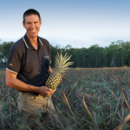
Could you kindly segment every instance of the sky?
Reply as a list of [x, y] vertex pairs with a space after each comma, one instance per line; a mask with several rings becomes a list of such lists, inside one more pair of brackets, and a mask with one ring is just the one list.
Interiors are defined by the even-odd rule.
[[23, 27], [22, 22], [23, 14], [26, 10], [31, 8], [35, 9], [40, 13], [42, 21], [42, 25], [40, 29], [39, 36], [47, 39], [52, 46], [58, 46], [61, 48], [65, 47], [69, 44], [74, 48], [84, 48], [82, 47], [88, 48], [93, 45], [97, 44], [101, 47], [108, 47], [112, 42], [116, 42], [117, 40], [130, 41], [130, 0], [36, 0], [0, 0], [0, 17], [1, 15], [0, 22], [0, 43], [5, 42], [11, 41], [15, 42], [22, 37], [23, 37], [26, 31]]

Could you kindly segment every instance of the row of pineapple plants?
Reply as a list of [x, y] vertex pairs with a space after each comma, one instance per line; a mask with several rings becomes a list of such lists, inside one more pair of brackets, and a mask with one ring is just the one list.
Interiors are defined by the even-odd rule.
[[[122, 128], [124, 130], [130, 129], [130, 124], [126, 121], [129, 120], [130, 102], [130, 95], [129, 97], [130, 89], [130, 78], [129, 80], [130, 71], [128, 67], [123, 69], [79, 69], [69, 70], [63, 78], [63, 80], [58, 87], [56, 92], [53, 96], [53, 101], [55, 105], [59, 119], [53, 119], [53, 121], [48, 118], [42, 119], [42, 123], [37, 121], [40, 127], [44, 130], [55, 130], [57, 127], [62, 130], [109, 130]], [[0, 77], [0, 129], [5, 130], [9, 129], [10, 130], [19, 130], [30, 129], [25, 123], [20, 121], [20, 115], [17, 108], [16, 100], [18, 95], [18, 91], [6, 87], [5, 82], [5, 77], [4, 75]]]

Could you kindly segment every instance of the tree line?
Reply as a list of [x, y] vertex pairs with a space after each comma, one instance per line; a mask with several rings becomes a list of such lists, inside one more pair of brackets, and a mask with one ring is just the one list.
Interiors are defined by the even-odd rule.
[[[55, 65], [54, 64], [55, 58], [54, 58], [58, 51], [63, 53], [63, 56], [66, 52], [68, 55], [72, 55], [71, 60], [75, 63], [70, 67], [76, 68], [78, 67], [83, 68], [90, 68], [95, 67], [93, 68], [104, 67], [115, 67], [130, 66], [130, 41], [126, 41], [126, 42], [119, 40], [115, 42], [113, 42], [107, 47], [101, 47], [97, 44], [90, 46], [92, 47], [86, 48], [72, 48], [71, 45], [67, 45], [66, 47], [62, 48], [61, 48], [57, 46], [53, 47], [55, 46], [50, 45], [51, 55], [51, 62], [52, 60], [51, 66]], [[4, 42], [0, 44], [0, 68], [5, 68], [6, 66], [7, 61], [9, 53], [9, 51], [14, 42]]]

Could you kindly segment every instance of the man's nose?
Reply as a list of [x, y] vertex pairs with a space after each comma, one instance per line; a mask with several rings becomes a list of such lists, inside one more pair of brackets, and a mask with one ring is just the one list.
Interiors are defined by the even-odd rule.
[[35, 25], [33, 24], [31, 24], [31, 28], [35, 27]]

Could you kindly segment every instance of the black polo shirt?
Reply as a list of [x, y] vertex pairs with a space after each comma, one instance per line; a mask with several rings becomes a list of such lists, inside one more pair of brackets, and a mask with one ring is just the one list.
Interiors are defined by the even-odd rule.
[[17, 79], [18, 79], [28, 84], [36, 86], [40, 86], [45, 85], [45, 82], [49, 75], [48, 71], [49, 67], [49, 62], [51, 61], [50, 54], [50, 48], [49, 43], [47, 40], [40, 37], [38, 37], [38, 50], [37, 50], [33, 47], [29, 41], [29, 40], [26, 34], [24, 34], [26, 35], [15, 43], [13, 45], [10, 50], [9, 55], [8, 61], [6, 70], [7, 69], [12, 72], [17, 74]]

